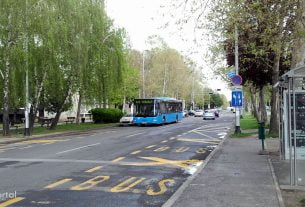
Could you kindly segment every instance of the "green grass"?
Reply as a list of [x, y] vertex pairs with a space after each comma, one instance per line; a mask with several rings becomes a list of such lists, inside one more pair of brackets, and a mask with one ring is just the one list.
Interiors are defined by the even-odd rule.
[[305, 198], [301, 200], [300, 199], [300, 204], [303, 206], [305, 206]]
[[240, 125], [242, 130], [245, 129], [243, 130], [252, 129], [258, 129], [258, 124], [256, 119], [251, 115], [245, 115], [243, 119], [240, 119]]
[[81, 124], [68, 124], [58, 125], [55, 130], [50, 130], [45, 127], [42, 127], [34, 128], [33, 135], [38, 134], [45, 134], [59, 132], [78, 131], [84, 131], [92, 129], [98, 129], [108, 127], [117, 126], [117, 123], [105, 124], [84, 123], [83, 123]]

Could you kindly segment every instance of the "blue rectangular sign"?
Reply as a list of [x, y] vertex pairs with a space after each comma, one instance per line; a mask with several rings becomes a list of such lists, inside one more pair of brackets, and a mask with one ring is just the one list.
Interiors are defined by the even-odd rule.
[[243, 98], [243, 94], [242, 91], [232, 91], [232, 107], [242, 107]]

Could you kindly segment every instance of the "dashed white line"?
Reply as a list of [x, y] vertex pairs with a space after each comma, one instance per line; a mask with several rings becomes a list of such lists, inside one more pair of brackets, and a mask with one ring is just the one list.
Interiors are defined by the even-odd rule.
[[140, 132], [142, 133], [138, 133], [127, 136], [125, 137], [127, 138], [139, 135], [144, 134], [144, 132]]
[[90, 147], [102, 144], [100, 143], [95, 143], [97, 144], [93, 144], [80, 147], [71, 149], [69, 150], [62, 151], [55, 154], [61, 154], [73, 151], [81, 149]]

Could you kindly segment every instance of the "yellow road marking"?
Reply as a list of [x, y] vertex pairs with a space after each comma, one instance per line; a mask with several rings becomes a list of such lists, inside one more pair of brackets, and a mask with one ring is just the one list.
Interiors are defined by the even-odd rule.
[[87, 181], [75, 186], [71, 187], [70, 190], [86, 190], [91, 188], [99, 184], [100, 183], [101, 183], [108, 180], [111, 177], [109, 176], [98, 176], [93, 178], [89, 180], [87, 180]]
[[160, 143], [167, 143], [169, 141], [165, 140]]
[[198, 148], [200, 149], [196, 150], [196, 153], [201, 154], [202, 154], [206, 153], [206, 149], [204, 148]]
[[124, 157], [121, 157], [117, 158], [111, 161], [113, 162], [117, 162], [122, 160], [126, 158]]
[[140, 153], [142, 151], [140, 150], [136, 151], [135, 151], [131, 153], [130, 154], [134, 155]]
[[46, 140], [40, 139], [42, 140], [31, 140], [21, 142], [23, 143], [28, 143], [32, 144], [39, 143], [53, 143], [62, 141], [64, 140]]
[[218, 144], [221, 142], [217, 140], [213, 141], [210, 141], [201, 139], [197, 139], [183, 138], [179, 138], [176, 140], [181, 141], [194, 142], [201, 143], [214, 144]]
[[185, 152], [189, 150], [191, 148], [189, 147], [178, 147], [180, 148], [176, 148], [175, 151], [176, 152]]
[[147, 146], [146, 149], [149, 149], [155, 147], [157, 145], [149, 145], [151, 146]]
[[25, 199], [24, 197], [17, 197], [6, 201], [2, 203], [0, 203], [0, 207], [6, 207], [10, 205], [18, 202]]
[[144, 181], [147, 178], [142, 178], [132, 177], [115, 186], [110, 189], [110, 192], [115, 192], [115, 193], [128, 191], [129, 190], [133, 187]]
[[176, 182], [172, 179], [167, 179], [159, 181], [158, 185], [160, 189], [159, 191], [153, 191], [155, 190], [151, 187], [148, 189], [146, 193], [147, 193], [147, 195], [155, 196], [158, 195], [164, 194], [167, 190], [167, 188], [165, 184], [173, 184]]
[[50, 189], [51, 189], [58, 186], [71, 181], [73, 179], [66, 178], [68, 179], [63, 179], [49, 185], [43, 188]]
[[171, 160], [155, 157], [139, 157], [142, 159], [150, 160], [154, 162], [147, 162], [131, 163], [126, 165], [137, 166], [154, 166], [167, 165], [171, 165], [183, 168], [186, 168], [193, 164], [195, 164], [199, 162], [202, 162], [202, 160]]
[[84, 172], [90, 173], [100, 170], [102, 167], [103, 166], [99, 166], [92, 168]]
[[171, 147], [165, 146], [158, 148], [153, 151], [157, 152], [162, 152], [170, 148]]

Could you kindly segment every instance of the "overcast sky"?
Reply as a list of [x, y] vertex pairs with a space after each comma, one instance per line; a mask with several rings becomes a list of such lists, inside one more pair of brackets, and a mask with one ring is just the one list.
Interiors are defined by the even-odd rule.
[[[132, 48], [142, 51], [149, 48], [145, 42], [149, 36], [156, 35], [162, 37], [169, 46], [176, 49], [184, 54], [188, 54], [194, 50], [193, 37], [193, 24], [184, 25], [184, 30], [182, 31], [177, 29], [174, 25], [163, 29], [163, 26], [169, 21], [174, 22], [175, 16], [169, 17], [168, 13], [175, 13], [175, 11], [167, 11], [164, 9], [160, 9], [160, 5], [169, 0], [106, 0], [107, 11], [109, 16], [114, 20], [114, 23], [120, 27], [124, 27], [129, 36]], [[207, 47], [203, 47], [201, 48], [195, 48], [200, 51], [200, 53], [190, 56], [197, 64], [205, 68], [204, 69], [205, 76], [208, 77], [208, 86], [215, 90], [219, 87], [228, 99], [230, 96], [230, 92], [226, 87], [226, 85], [220, 80], [215, 80], [207, 62], [203, 58], [206, 53]]]

